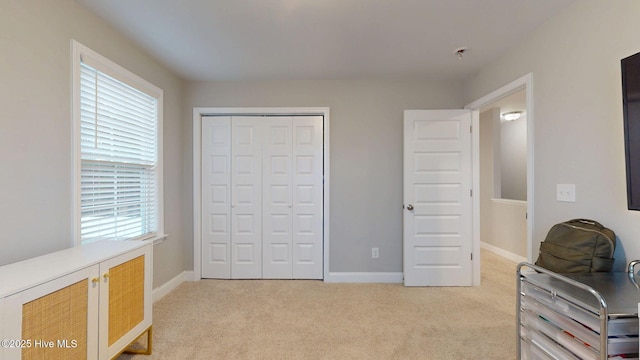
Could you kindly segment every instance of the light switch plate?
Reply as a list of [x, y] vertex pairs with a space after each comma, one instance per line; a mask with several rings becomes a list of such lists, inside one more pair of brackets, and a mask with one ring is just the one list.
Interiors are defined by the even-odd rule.
[[576, 202], [576, 189], [575, 184], [557, 184], [557, 201], [564, 202]]

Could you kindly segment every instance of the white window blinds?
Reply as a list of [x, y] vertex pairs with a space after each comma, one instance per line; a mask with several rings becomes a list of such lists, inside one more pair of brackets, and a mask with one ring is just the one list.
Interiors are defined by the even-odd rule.
[[158, 99], [134, 88], [96, 69], [81, 61], [80, 68], [80, 186], [80, 234], [82, 244], [98, 240], [120, 240], [153, 237], [158, 233], [158, 108]]

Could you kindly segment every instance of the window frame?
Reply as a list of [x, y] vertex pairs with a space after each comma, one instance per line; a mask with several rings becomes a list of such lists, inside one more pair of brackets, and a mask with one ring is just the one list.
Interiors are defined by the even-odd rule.
[[156, 200], [157, 230], [154, 236], [146, 238], [128, 239], [120, 241], [136, 240], [149, 241], [162, 241], [166, 236], [164, 229], [163, 144], [163, 90], [103, 56], [75, 40], [71, 40], [72, 54], [72, 129], [73, 164], [72, 185], [72, 227], [73, 231], [72, 246], [82, 246], [81, 229], [81, 124], [80, 99], [81, 63], [85, 62], [99, 71], [157, 99], [156, 140], [157, 149], [156, 170]]

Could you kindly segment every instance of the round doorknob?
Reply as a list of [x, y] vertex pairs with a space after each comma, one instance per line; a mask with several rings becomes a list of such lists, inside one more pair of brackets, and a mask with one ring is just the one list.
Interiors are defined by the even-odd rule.
[[410, 211], [414, 210], [414, 209], [413, 205], [409, 204], [407, 207], [408, 210]]

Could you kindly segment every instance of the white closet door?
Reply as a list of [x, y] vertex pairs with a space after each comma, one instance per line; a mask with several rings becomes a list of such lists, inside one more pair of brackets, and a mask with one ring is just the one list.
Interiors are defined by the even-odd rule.
[[272, 278], [292, 279], [292, 117], [272, 117], [264, 120], [265, 124], [263, 141], [263, 278]]
[[231, 181], [232, 185], [231, 200], [232, 204], [231, 213], [231, 227], [232, 231], [231, 240], [232, 247], [231, 252], [231, 277], [235, 279], [262, 278], [262, 144], [264, 119], [259, 117], [246, 117], [238, 116], [232, 118], [232, 172]]
[[323, 116], [307, 116], [305, 117], [296, 117], [293, 122], [293, 202], [292, 206], [293, 232], [293, 279], [321, 279], [323, 275], [323, 260], [322, 256], [323, 238], [323, 122]]
[[202, 169], [201, 173], [202, 199], [202, 223], [201, 234], [202, 238], [201, 259], [202, 278], [231, 278], [231, 238], [230, 234], [231, 226], [230, 212], [231, 208], [230, 198], [231, 164], [231, 117], [226, 116], [222, 117], [202, 117]]
[[322, 116], [269, 117], [255, 116], [202, 117], [202, 278], [270, 278], [321, 279], [323, 275], [323, 120]]

